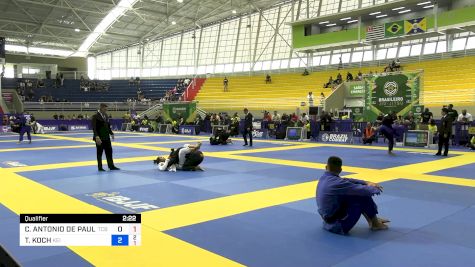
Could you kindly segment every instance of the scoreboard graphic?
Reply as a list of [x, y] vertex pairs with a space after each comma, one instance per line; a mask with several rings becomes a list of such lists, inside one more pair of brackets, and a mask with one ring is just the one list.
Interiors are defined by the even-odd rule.
[[140, 246], [141, 242], [141, 214], [20, 214], [20, 246]]

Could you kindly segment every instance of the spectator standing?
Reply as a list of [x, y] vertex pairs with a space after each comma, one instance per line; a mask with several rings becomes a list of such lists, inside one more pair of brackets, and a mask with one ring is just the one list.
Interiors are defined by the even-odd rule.
[[323, 110], [325, 103], [325, 96], [323, 92], [321, 92], [319, 101], [319, 105]]
[[229, 82], [226, 76], [225, 77], [223, 81], [224, 92], [228, 92], [228, 82]]
[[314, 99], [313, 92], [309, 92], [307, 98], [309, 107], [313, 107], [314, 105]]
[[433, 117], [432, 111], [431, 113], [428, 108], [425, 108], [424, 112], [421, 113], [421, 123], [426, 125], [429, 124], [430, 121]]
[[267, 84], [272, 83], [271, 76], [268, 74], [267, 73], [265, 81], [266, 83]]

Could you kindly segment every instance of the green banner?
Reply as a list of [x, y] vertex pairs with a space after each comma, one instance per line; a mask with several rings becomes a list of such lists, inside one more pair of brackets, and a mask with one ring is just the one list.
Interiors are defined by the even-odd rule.
[[402, 21], [398, 21], [386, 23], [384, 25], [385, 32], [384, 37], [387, 38], [405, 35], [404, 20], [400, 20]]
[[182, 103], [164, 103], [163, 106], [163, 110], [164, 120], [167, 121], [179, 120], [182, 116], [184, 118], [186, 122], [193, 122], [196, 116], [196, 103], [194, 102], [190, 102], [186, 103], [180, 102]]
[[415, 72], [413, 73], [403, 73], [383, 75], [376, 75], [369, 77], [365, 77], [365, 88], [366, 93], [365, 100], [365, 107], [364, 116], [366, 120], [374, 121], [380, 112], [386, 114], [395, 111], [398, 115], [405, 116], [414, 106], [419, 105], [419, 97], [421, 86], [422, 72]]
[[353, 118], [354, 121], [359, 122], [364, 121], [364, 107], [351, 107], [348, 109], [351, 109]]
[[349, 82], [351, 83], [347, 83], [348, 93], [347, 97], [364, 97], [365, 93], [365, 84], [362, 82]]

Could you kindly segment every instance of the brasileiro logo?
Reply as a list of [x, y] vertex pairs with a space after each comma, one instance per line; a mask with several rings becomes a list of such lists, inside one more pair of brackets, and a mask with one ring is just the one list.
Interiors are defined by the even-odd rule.
[[397, 94], [398, 90], [398, 84], [394, 81], [389, 81], [384, 84], [384, 93], [388, 96], [393, 96]]

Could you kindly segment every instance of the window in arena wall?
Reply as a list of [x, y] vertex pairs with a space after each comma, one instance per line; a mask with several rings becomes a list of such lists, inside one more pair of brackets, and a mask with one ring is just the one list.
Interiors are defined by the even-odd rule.
[[163, 44], [161, 62], [161, 66], [164, 67], [171, 67], [178, 66], [178, 59], [180, 50], [179, 49], [182, 35], [178, 35], [163, 40]]
[[262, 62], [260, 61], [256, 62], [255, 61], [254, 70], [255, 71], [261, 71], [262, 69]]
[[[184, 33], [182, 39], [181, 49], [179, 62], [179, 66], [194, 66], [194, 42], [196, 39], [195, 49], [196, 47], [196, 52], [197, 52], [199, 44], [199, 31], [196, 31], [195, 36], [195, 40], [193, 37], [193, 31], [189, 31], [191, 32]], [[195, 58], [197, 55], [196, 53]]]
[[358, 7], [358, 0], [342, 0], [341, 9], [340, 11], [342, 12], [357, 9]]
[[155, 41], [153, 42], [147, 43], [144, 48], [144, 60], [143, 64], [144, 68], [159, 68], [160, 66], [160, 58], [162, 42], [160, 41]]
[[198, 66], [197, 70], [196, 71], [197, 74], [206, 74], [206, 66]]
[[363, 51], [356, 51], [358, 52], [353, 52], [351, 60], [352, 63], [357, 63], [362, 61], [363, 57]]
[[140, 47], [138, 46], [128, 47], [127, 58], [127, 69], [135, 69], [140, 68], [140, 64], [141, 56]]
[[437, 53], [443, 53], [447, 52], [447, 45], [446, 41], [439, 41], [437, 44], [436, 54]]
[[461, 38], [453, 40], [452, 49], [452, 51], [457, 51], [464, 50], [465, 48], [467, 38]]
[[320, 64], [321, 56], [315, 56], [314, 58], [313, 56], [312, 62], [312, 66], [319, 66]]
[[96, 64], [97, 68], [98, 69], [110, 69], [111, 67], [111, 53], [107, 53], [97, 56]]
[[275, 39], [275, 31], [273, 27], [276, 27], [277, 23], [277, 18], [279, 9], [278, 7], [267, 10], [263, 12], [261, 18], [259, 35], [257, 41], [257, 48], [255, 52], [255, 61], [264, 61], [272, 59], [272, 55]]
[[468, 38], [467, 42], [466, 49], [475, 49], [475, 36], [471, 36], [473, 37]]
[[331, 0], [322, 0], [322, 4], [320, 14], [320, 16], [322, 16], [337, 13], [338, 13], [339, 1]]
[[200, 48], [199, 60], [198, 65], [209, 65], [214, 64], [214, 61], [216, 53], [219, 25], [212, 25], [214, 26], [207, 27], [202, 29], [201, 41]]
[[339, 61], [341, 57], [341, 54], [339, 53], [337, 53], [334, 51], [331, 58], [331, 62], [330, 62], [332, 65], [337, 64], [339, 64]]
[[401, 46], [400, 48], [398, 57], [408, 57], [410, 53], [411, 47], [412, 46]]
[[280, 69], [281, 60], [275, 60], [273, 61], [272, 61], [271, 65], [271, 69], [273, 70]]
[[234, 63], [234, 56], [236, 48], [236, 44], [237, 34], [239, 23], [239, 19], [233, 19], [235, 20], [228, 21], [221, 24], [221, 29], [219, 41], [218, 45], [218, 49], [216, 63], [217, 64]]
[[291, 48], [288, 44], [292, 38], [291, 37], [291, 26], [286, 24], [287, 23], [291, 22], [292, 14], [291, 10], [291, 6], [292, 5], [289, 4], [281, 6], [280, 13], [278, 33], [279, 33], [275, 38], [275, 46], [274, 50], [273, 59], [288, 59], [290, 54]]
[[362, 7], [366, 7], [373, 6], [373, 0], [362, 0]]
[[[250, 48], [253, 52], [255, 48], [255, 42], [257, 33], [257, 29], [259, 18], [259, 14], [251, 14], [250, 20], [249, 16], [243, 17], [241, 20], [240, 29], [237, 46], [236, 57], [236, 63], [249, 62], [253, 60], [251, 58], [254, 54], [250, 52]], [[246, 26], [250, 25], [250, 27]]]
[[377, 50], [376, 60], [382, 60], [386, 59], [387, 49], [381, 49]]
[[410, 55], [413, 56], [417, 56], [421, 55], [422, 49], [422, 44], [415, 44], [417, 45], [412, 45], [411, 50], [411, 51]]
[[[309, 0], [309, 18], [313, 18], [318, 16], [318, 10], [320, 2], [319, 0]], [[288, 5], [289, 7], [290, 9], [290, 5]]]
[[351, 53], [344, 53], [341, 55], [342, 59], [342, 63], [349, 63], [350, 61]]
[[236, 63], [234, 66], [234, 72], [242, 72], [243, 70], [243, 65], [245, 64], [241, 63]]
[[386, 58], [389, 59], [395, 59], [397, 57], [397, 53], [398, 47], [391, 47], [390, 49], [389, 47], [387, 53]]
[[364, 51], [363, 57], [363, 61], [372, 61], [373, 59], [373, 52], [371, 50], [368, 50]]
[[330, 55], [325, 55], [321, 57], [320, 64], [321, 66], [328, 65], [329, 65], [330, 61]]
[[423, 53], [424, 55], [433, 54], [435, 53], [437, 44], [436, 42], [433, 42], [429, 43], [425, 43]]
[[271, 61], [264, 61], [262, 64], [262, 70], [270, 70], [271, 68]]
[[6, 64], [5, 67], [4, 77], [7, 78], [13, 78], [15, 77], [14, 70], [14, 65], [12, 64]]

